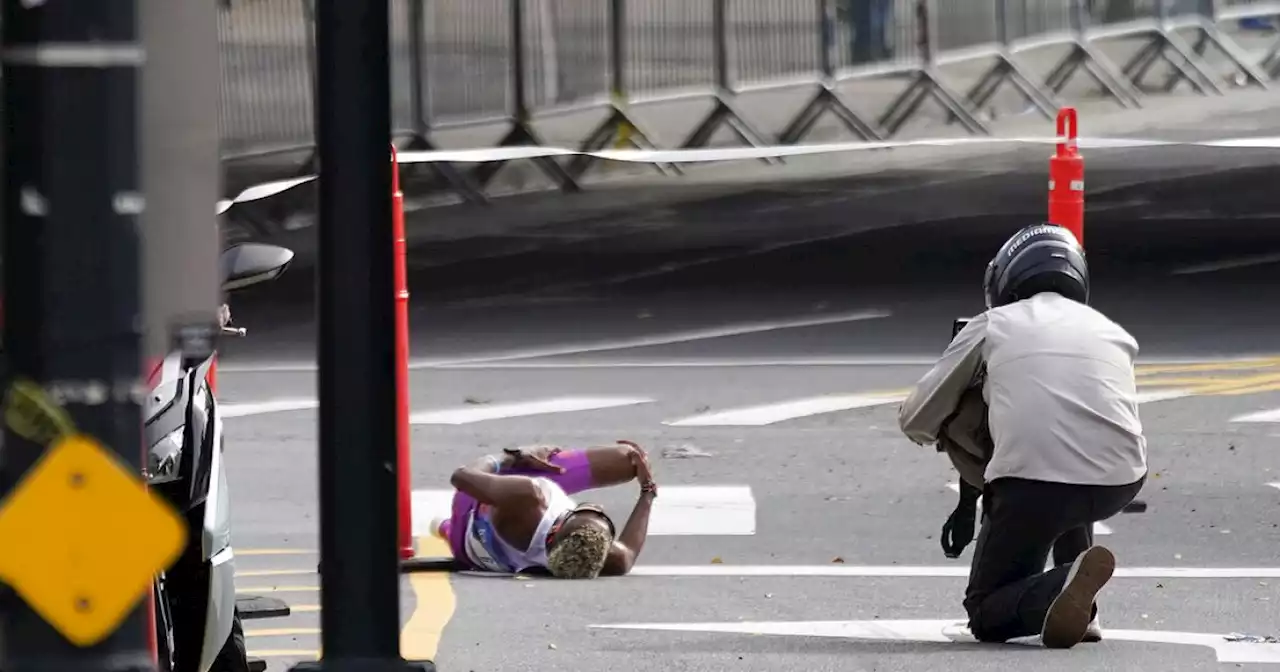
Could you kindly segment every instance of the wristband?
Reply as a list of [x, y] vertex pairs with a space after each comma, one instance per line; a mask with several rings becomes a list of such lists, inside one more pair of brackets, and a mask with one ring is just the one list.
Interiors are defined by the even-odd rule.
[[650, 494], [656, 497], [657, 493], [657, 486], [655, 482], [650, 481], [650, 482], [640, 484], [640, 490], [642, 494]]

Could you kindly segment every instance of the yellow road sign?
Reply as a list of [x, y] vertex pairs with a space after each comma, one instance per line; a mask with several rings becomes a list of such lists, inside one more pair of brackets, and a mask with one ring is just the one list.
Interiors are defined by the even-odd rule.
[[175, 562], [185, 543], [185, 521], [167, 504], [148, 491], [142, 480], [95, 440], [82, 434], [60, 437], [0, 506], [0, 575], [36, 612], [76, 646], [92, 646], [114, 632], [148, 588], [153, 576]]

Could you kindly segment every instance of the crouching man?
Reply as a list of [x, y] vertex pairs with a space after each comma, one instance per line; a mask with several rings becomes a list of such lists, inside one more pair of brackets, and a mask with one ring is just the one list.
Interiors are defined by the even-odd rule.
[[[988, 265], [983, 282], [987, 309], [961, 329], [933, 369], [922, 379], [900, 408], [899, 424], [906, 436], [920, 445], [937, 442], [968, 390], [978, 383], [987, 407], [992, 449], [980, 483], [984, 512], [964, 600], [973, 636], [994, 643], [1038, 634], [1047, 648], [1069, 648], [1084, 640], [1097, 613], [1096, 596], [1112, 576], [1116, 562], [1113, 552], [1092, 542], [1092, 524], [1118, 514], [1141, 491], [1147, 474], [1146, 444], [1138, 414], [1134, 365], [1138, 344], [1123, 328], [1089, 306], [1089, 274], [1083, 251], [1069, 230], [1050, 224], [1027, 226], [1007, 241]], [[966, 501], [976, 504], [978, 484], [967, 481]], [[1056, 566], [1044, 571], [1051, 548]]]
[[[621, 440], [614, 446], [575, 450], [547, 447], [506, 450], [501, 457], [491, 455], [454, 471], [450, 482], [456, 490], [450, 519], [433, 521], [433, 533], [449, 542], [455, 559], [468, 569], [504, 573], [548, 573], [556, 578], [579, 579], [625, 575], [633, 568], [647, 538], [650, 510], [658, 491], [645, 453], [637, 444]], [[620, 533], [600, 506], [575, 502], [571, 496], [589, 489], [616, 486], [635, 480], [639, 483], [639, 498]]]

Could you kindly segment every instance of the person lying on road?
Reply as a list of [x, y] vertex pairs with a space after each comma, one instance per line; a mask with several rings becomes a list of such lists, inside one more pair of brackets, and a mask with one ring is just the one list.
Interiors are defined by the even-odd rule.
[[[450, 519], [433, 521], [432, 533], [449, 542], [454, 558], [467, 569], [503, 573], [545, 572], [557, 578], [582, 579], [629, 574], [646, 540], [651, 506], [658, 493], [645, 452], [634, 442], [620, 441], [614, 446], [578, 450], [544, 447], [505, 450], [502, 458], [490, 455], [454, 471], [450, 481], [455, 490]], [[620, 534], [600, 506], [576, 503], [570, 496], [589, 489], [625, 484], [635, 479], [640, 484], [639, 499]]]

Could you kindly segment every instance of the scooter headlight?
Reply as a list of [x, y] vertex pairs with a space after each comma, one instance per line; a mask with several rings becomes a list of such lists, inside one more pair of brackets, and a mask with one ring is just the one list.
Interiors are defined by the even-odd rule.
[[183, 445], [185, 428], [179, 428], [150, 447], [148, 454], [147, 466], [144, 474], [148, 483], [155, 484], [169, 483], [179, 479], [179, 466]]

